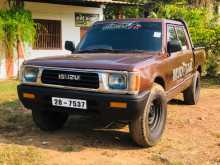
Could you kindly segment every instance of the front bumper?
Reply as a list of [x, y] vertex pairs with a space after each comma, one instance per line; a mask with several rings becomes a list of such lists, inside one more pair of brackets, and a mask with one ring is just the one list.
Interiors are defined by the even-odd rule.
[[[66, 113], [85, 114], [98, 114], [106, 120], [113, 120], [111, 121], [124, 120], [129, 121], [139, 116], [144, 109], [150, 92], [144, 92], [138, 95], [129, 95], [111, 94], [97, 93], [93, 92], [79, 91], [67, 89], [63, 89], [44, 87], [40, 87], [20, 84], [17, 88], [19, 98], [25, 107], [29, 109], [49, 110], [58, 111], [62, 111]], [[56, 97], [69, 98], [87, 100], [87, 110], [82, 110], [70, 108], [58, 107], [52, 106], [52, 102], [51, 97]], [[110, 102], [123, 102], [127, 103], [127, 108], [114, 108], [110, 107]], [[23, 93], [31, 93], [35, 95], [35, 99], [28, 99], [23, 97]]]

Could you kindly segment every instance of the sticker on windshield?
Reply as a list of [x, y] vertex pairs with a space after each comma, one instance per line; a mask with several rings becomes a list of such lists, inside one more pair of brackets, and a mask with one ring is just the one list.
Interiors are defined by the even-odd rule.
[[144, 27], [140, 24], [135, 22], [130, 22], [128, 23], [122, 23], [118, 24], [120, 23], [115, 23], [107, 24], [106, 26], [102, 27], [102, 30], [106, 31], [109, 30], [118, 30], [122, 29], [129, 30], [137, 30], [142, 28]]
[[161, 38], [161, 32], [154, 32], [153, 37], [157, 38]]
[[136, 23], [132, 23], [128, 24], [128, 27], [126, 28], [131, 29], [140, 29], [144, 27], [140, 24]]

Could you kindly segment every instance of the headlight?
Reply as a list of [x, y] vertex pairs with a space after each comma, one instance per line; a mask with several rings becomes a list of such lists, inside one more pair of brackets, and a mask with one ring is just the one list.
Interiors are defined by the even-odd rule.
[[113, 74], [109, 74], [108, 80], [108, 84], [109, 88], [114, 90], [114, 89], [116, 90], [120, 90], [127, 89], [127, 79], [126, 75], [121, 74], [117, 73], [111, 73]]
[[36, 82], [37, 80], [39, 69], [34, 67], [25, 67], [23, 71], [23, 81], [26, 82]]

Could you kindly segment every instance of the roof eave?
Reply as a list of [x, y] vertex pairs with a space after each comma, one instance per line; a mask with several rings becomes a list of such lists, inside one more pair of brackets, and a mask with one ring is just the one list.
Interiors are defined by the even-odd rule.
[[25, 0], [23, 1], [31, 2], [48, 3], [56, 4], [67, 5], [85, 6], [87, 6], [96, 7], [103, 4], [106, 5], [111, 5], [128, 6], [141, 6], [144, 4], [134, 3], [127, 2], [121, 1], [116, 1], [112, 0], [114, 1], [102, 0]]

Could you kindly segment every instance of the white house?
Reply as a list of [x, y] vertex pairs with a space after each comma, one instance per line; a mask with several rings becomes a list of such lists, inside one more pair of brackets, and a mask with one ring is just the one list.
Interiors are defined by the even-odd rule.
[[[28, 59], [41, 57], [46, 56], [66, 54], [71, 53], [64, 49], [65, 41], [73, 41], [76, 45], [80, 40], [83, 35], [89, 26], [94, 22], [98, 20], [103, 20], [103, 9], [106, 4], [123, 5], [128, 5], [127, 3], [118, 1], [108, 0], [24, 0], [24, 7], [32, 12], [33, 18], [36, 22], [43, 25], [44, 29], [38, 29], [37, 34], [37, 40], [34, 46], [30, 47], [26, 47], [24, 51], [25, 57], [18, 61], [17, 57], [15, 56], [13, 68], [13, 75], [16, 75], [19, 67], [24, 59]], [[6, 65], [6, 61], [4, 57], [4, 50], [0, 49], [1, 56], [0, 63], [0, 79], [7, 78]], [[6, 0], [0, 0], [0, 8], [6, 8], [7, 6]]]

